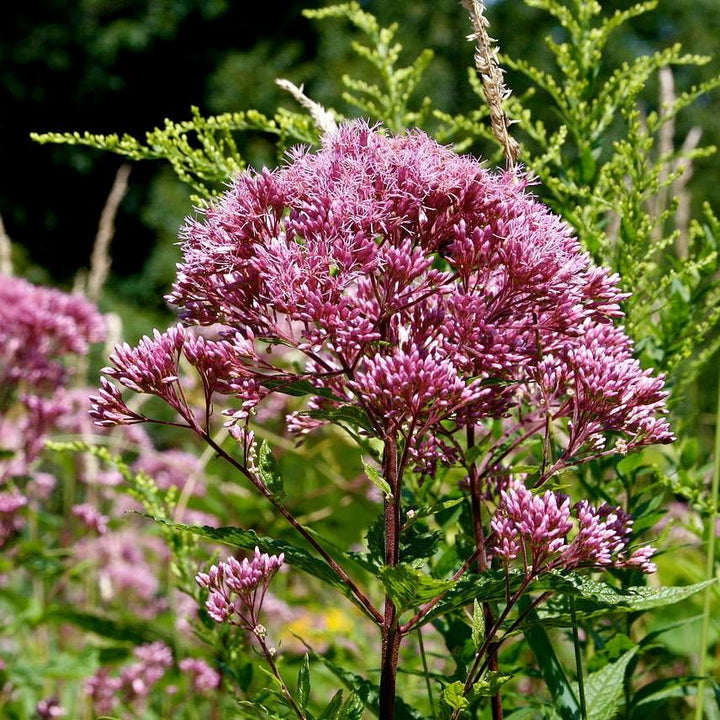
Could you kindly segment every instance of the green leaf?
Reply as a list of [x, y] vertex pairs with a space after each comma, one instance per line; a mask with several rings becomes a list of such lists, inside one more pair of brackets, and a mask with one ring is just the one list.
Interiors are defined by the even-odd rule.
[[371, 436], [376, 436], [375, 428], [365, 412], [353, 405], [343, 405], [339, 407], [313, 410], [307, 411], [302, 413], [312, 418], [324, 420], [340, 425], [347, 425], [353, 428], [360, 428], [364, 430]]
[[443, 688], [442, 695], [443, 701], [452, 708], [461, 710], [467, 708], [469, 705], [469, 701], [464, 692], [464, 683], [460, 681], [457, 681]]
[[484, 611], [480, 603], [475, 599], [473, 603], [472, 632], [472, 637], [473, 645], [476, 651], [479, 650], [485, 639], [485, 622]]
[[472, 697], [491, 697], [497, 695], [499, 691], [505, 683], [512, 679], [513, 674], [506, 674], [495, 671], [487, 671], [478, 683], [474, 685], [472, 689]]
[[72, 610], [64, 607], [52, 607], [47, 609], [43, 617], [43, 622], [60, 623], [68, 623], [89, 632], [95, 633], [101, 637], [130, 642], [137, 645], [160, 639], [169, 641], [168, 635], [157, 631], [157, 624], [149, 624], [137, 622], [120, 621], [106, 615]]
[[318, 720], [340, 720], [342, 710], [343, 692], [342, 690], [338, 690], [318, 718]]
[[258, 450], [258, 471], [263, 481], [276, 499], [279, 499], [285, 496], [283, 481], [280, 473], [278, 464], [266, 440], [261, 440]]
[[384, 496], [391, 495], [391, 489], [389, 484], [377, 469], [363, 461], [363, 467], [368, 478], [380, 489]]
[[402, 564], [395, 566], [383, 566], [379, 572], [379, 577], [391, 599], [400, 612], [427, 602], [453, 586], [455, 581], [433, 578], [425, 573], [406, 564]]
[[537, 720], [538, 716], [538, 709], [534, 707], [525, 707], [516, 710], [505, 716], [505, 720]]
[[439, 502], [431, 506], [418, 509], [413, 518], [409, 518], [406, 525], [409, 526], [420, 519], [434, 515], [456, 507], [465, 501], [465, 496], [454, 498]]
[[[580, 716], [580, 707], [575, 692], [568, 679], [544, 628], [539, 622], [536, 622], [523, 631], [526, 639], [536, 658], [540, 671], [553, 698], [555, 708], [563, 720], [578, 720]], [[523, 597], [518, 601], [518, 606], [521, 611], [526, 610], [530, 606], [530, 602], [527, 597]], [[538, 621], [537, 614], [534, 610], [527, 613], [529, 619]]]
[[626, 652], [618, 661], [609, 664], [600, 670], [589, 675], [585, 681], [585, 693], [587, 709], [587, 720], [611, 720], [616, 716], [624, 697], [625, 676], [628, 665], [636, 653], [638, 648]]
[[[490, 570], [480, 575], [474, 574], [465, 576], [456, 582], [422, 620], [417, 626], [425, 624], [439, 616], [445, 615], [453, 610], [466, 605], [474, 600], [481, 602], [501, 601], [505, 598], [506, 588], [505, 573], [499, 570]], [[521, 572], [511, 573], [510, 588], [511, 592], [516, 588], [520, 580]]]
[[298, 679], [297, 683], [298, 691], [298, 699], [300, 706], [303, 710], [307, 709], [309, 699], [310, 687], [309, 655], [306, 652], [298, 674]]
[[276, 392], [296, 397], [307, 396], [317, 396], [341, 402], [344, 400], [335, 395], [329, 390], [325, 388], [319, 388], [312, 384], [309, 380], [303, 379], [291, 381], [286, 378], [267, 377], [260, 379], [260, 383], [264, 386]]
[[356, 693], [352, 693], [348, 698], [342, 708], [338, 717], [338, 720], [361, 720], [363, 716], [365, 708], [364, 704], [360, 698]]
[[631, 705], [632, 709], [631, 718], [648, 712], [649, 708], [644, 706], [665, 700], [670, 697], [686, 696], [695, 693], [697, 684], [702, 678], [698, 676], [688, 676], [684, 675], [656, 680], [645, 685], [634, 694]]
[[709, 580], [682, 587], [665, 587], [655, 588], [639, 586], [622, 589], [578, 575], [571, 576], [549, 575], [537, 582], [536, 587], [557, 591], [559, 595], [555, 602], [539, 611], [542, 622], [560, 625], [566, 625], [569, 621], [568, 598], [563, 596], [574, 596], [576, 600], [576, 610], [579, 616], [586, 618], [606, 613], [610, 610], [614, 612], [636, 612], [664, 606], [679, 602], [701, 591], [716, 581]]
[[421, 521], [405, 528], [401, 535], [400, 542], [400, 556], [405, 563], [410, 564], [417, 568], [421, 568], [426, 565], [427, 561], [436, 554], [440, 541], [443, 536], [441, 532], [428, 530], [427, 524]]

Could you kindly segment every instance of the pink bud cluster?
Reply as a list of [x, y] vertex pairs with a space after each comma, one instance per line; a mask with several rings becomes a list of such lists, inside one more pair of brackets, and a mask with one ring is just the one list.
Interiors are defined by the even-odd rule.
[[[321, 423], [317, 412], [346, 404], [362, 409], [375, 435], [399, 434], [418, 470], [429, 473], [455, 457], [451, 434], [490, 418], [520, 417], [521, 433], [545, 431], [545, 417], [563, 425], [564, 459], [595, 455], [610, 433], [620, 436], [623, 449], [672, 440], [665, 414], [663, 379], [640, 369], [624, 331], [613, 324], [622, 315], [617, 277], [593, 265], [568, 226], [526, 191], [528, 180], [517, 172], [489, 173], [474, 158], [459, 156], [418, 131], [395, 137], [354, 121], [325, 136], [320, 151], [294, 150], [283, 168], [239, 175], [230, 190], [182, 229], [184, 256], [169, 300], [179, 308], [184, 323], [220, 327], [221, 340], [208, 341], [178, 327], [117, 350], [104, 374], [131, 390], [159, 395], [194, 425], [178, 384], [180, 354], [201, 376], [209, 407], [212, 391], [236, 396], [239, 407], [231, 413], [231, 423], [244, 424], [261, 399], [294, 379], [308, 381], [324, 395], [309, 399], [313, 417], [293, 417], [291, 427], [305, 432]], [[146, 421], [126, 406], [118, 386], [105, 379], [91, 413], [100, 425]], [[287, 347], [294, 351], [292, 373], [285, 360]]]
[[74, 545], [74, 556], [77, 562], [89, 566], [95, 570], [101, 600], [105, 603], [122, 601], [124, 608], [130, 610], [138, 616], [149, 619], [154, 617], [166, 607], [166, 600], [160, 596], [160, 584], [156, 565], [167, 561], [168, 550], [160, 538], [146, 534], [140, 536], [132, 527], [120, 531], [110, 532], [94, 537], [84, 537]]
[[[243, 358], [238, 352], [238, 344], [228, 339], [213, 341], [191, 334], [180, 324], [161, 333], [155, 329], [153, 337], [143, 337], [136, 348], [131, 348], [127, 343], [116, 347], [110, 358], [113, 365], [102, 370], [104, 374], [115, 379], [121, 385], [135, 392], [155, 395], [169, 404], [193, 427], [197, 424], [194, 410], [188, 404], [181, 386], [181, 359], [183, 358], [196, 369], [202, 381], [206, 402], [210, 404], [213, 393], [231, 394], [242, 400], [241, 410], [233, 413], [234, 422], [245, 420], [264, 392], [257, 378], [252, 377], [243, 364]], [[98, 425], [108, 427], [118, 424], [130, 424], [148, 421], [146, 417], [130, 409], [125, 402], [118, 386], [103, 378], [98, 396], [91, 397], [90, 415]]]
[[493, 537], [491, 552], [507, 566], [513, 560], [520, 559], [525, 572], [533, 576], [552, 570], [571, 570], [581, 568], [599, 568], [608, 566], [634, 568], [647, 573], [654, 572], [656, 568], [650, 559], [654, 551], [650, 546], [637, 549], [628, 558], [626, 551], [632, 529], [632, 519], [620, 508], [604, 504], [595, 509], [585, 499], [571, 506], [568, 496], [550, 491], [535, 495], [517, 480], [501, 491], [501, 500], [491, 523]]
[[51, 698], [46, 698], [37, 703], [36, 708], [36, 715], [42, 720], [51, 720], [57, 718], [61, 718], [67, 716], [67, 711], [62, 707], [58, 698], [56, 697], [49, 697]]
[[13, 492], [0, 492], [0, 547], [2, 547], [11, 535], [23, 525], [21, 519], [17, 514], [19, 510], [27, 505], [27, 498], [14, 490]]
[[208, 573], [199, 572], [196, 577], [197, 584], [210, 592], [205, 606], [210, 617], [218, 623], [227, 622], [238, 625], [249, 631], [253, 631], [258, 625], [258, 618], [269, 583], [284, 562], [284, 554], [270, 555], [263, 553], [256, 547], [253, 556], [239, 561], [234, 557], [211, 567]]

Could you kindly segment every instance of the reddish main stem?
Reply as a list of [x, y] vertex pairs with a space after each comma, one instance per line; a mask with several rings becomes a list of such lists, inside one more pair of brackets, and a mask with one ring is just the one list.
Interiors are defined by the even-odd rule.
[[[480, 573], [487, 571], [489, 566], [485, 546], [485, 539], [482, 521], [482, 515], [481, 494], [477, 468], [474, 461], [469, 470], [469, 475], [474, 532], [477, 552], [477, 566]], [[499, 692], [491, 698], [492, 720], [502, 720], [503, 716], [501, 697]], [[498, 670], [497, 647], [496, 643], [490, 643], [487, 649], [489, 668], [494, 671]], [[494, 619], [489, 603], [483, 603], [484, 624], [486, 628], [492, 627]], [[471, 424], [467, 429], [468, 449], [474, 445], [474, 428]]]
[[[381, 627], [382, 647], [379, 710], [380, 720], [394, 720], [395, 712], [396, 681], [399, 650], [402, 634], [398, 624], [397, 608], [386, 592], [383, 621]], [[391, 490], [390, 494], [385, 498], [385, 563], [389, 566], [396, 566], [399, 561], [400, 509], [401, 484], [398, 469], [397, 438], [389, 433], [385, 440], [383, 460], [383, 474]]]

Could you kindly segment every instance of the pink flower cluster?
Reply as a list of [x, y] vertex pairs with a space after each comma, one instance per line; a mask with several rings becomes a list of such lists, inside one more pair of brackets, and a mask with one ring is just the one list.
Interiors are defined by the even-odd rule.
[[122, 669], [120, 676], [111, 676], [106, 668], [101, 668], [85, 682], [85, 692], [91, 698], [95, 711], [101, 714], [110, 714], [120, 702], [130, 705], [141, 704], [149, 695], [153, 687], [173, 664], [172, 652], [163, 642], [155, 642], [136, 647], [134, 651], [135, 662]]
[[101, 513], [95, 506], [88, 503], [74, 505], [72, 509], [72, 514], [76, 517], [88, 528], [95, 531], [100, 535], [104, 535], [108, 529], [108, 522], [109, 518]]
[[95, 570], [101, 600], [105, 603], [121, 600], [125, 608], [144, 618], [152, 618], [166, 608], [166, 599], [162, 596], [157, 564], [167, 562], [168, 549], [160, 538], [146, 534], [139, 535], [135, 529], [129, 528], [120, 531], [111, 532], [94, 537], [86, 537], [77, 542], [74, 548], [75, 561], [86, 564]]
[[[4, 402], [10, 389], [19, 389], [34, 395], [49, 395], [64, 385], [68, 372], [61, 360], [68, 356], [86, 354], [90, 343], [101, 341], [105, 334], [105, 326], [96, 308], [82, 297], [68, 294], [55, 289], [36, 286], [22, 279], [4, 277], [0, 286], [0, 385]], [[6, 409], [0, 404], [0, 413]]]
[[50, 720], [57, 718], [65, 717], [67, 715], [67, 711], [62, 707], [58, 698], [56, 697], [49, 697], [51, 698], [46, 698], [37, 703], [36, 710], [37, 716], [42, 720]]
[[35, 464], [43, 448], [45, 437], [69, 410], [64, 388], [71, 374], [65, 362], [74, 356], [86, 354], [90, 343], [103, 339], [105, 332], [104, 323], [96, 308], [85, 299], [53, 289], [36, 286], [20, 278], [4, 277], [0, 283], [0, 450], [3, 454], [0, 458], [0, 547], [6, 543], [11, 534], [22, 527], [20, 511], [32, 498], [41, 498], [51, 486], [45, 474], [35, 472]]
[[[158, 395], [178, 411], [192, 428], [198, 424], [181, 391], [179, 363], [182, 356], [201, 376], [208, 406], [213, 391], [233, 396], [238, 404], [228, 422], [243, 425], [263, 398], [295, 380], [305, 380], [322, 392], [308, 404], [315, 412], [349, 405], [364, 411], [370, 431], [382, 438], [397, 434], [419, 469], [428, 473], [456, 456], [452, 434], [490, 418], [517, 416], [520, 436], [543, 431], [547, 418], [563, 426], [564, 460], [597, 454], [609, 433], [620, 436], [622, 450], [672, 439], [665, 414], [663, 380], [640, 368], [624, 331], [612, 323], [622, 315], [617, 277], [593, 265], [566, 224], [526, 192], [527, 179], [515, 172], [491, 173], [472, 158], [457, 155], [418, 131], [395, 137], [354, 121], [325, 137], [321, 151], [294, 150], [282, 169], [238, 175], [231, 189], [200, 218], [188, 220], [182, 232], [184, 258], [169, 300], [180, 309], [185, 324], [220, 326], [220, 340], [206, 340], [178, 327], [142, 340], [136, 348], [118, 347], [105, 374], [130, 390]], [[96, 423], [107, 425], [149, 420], [128, 408], [117, 385], [105, 378], [91, 410]], [[307, 431], [321, 422], [317, 412], [291, 420], [292, 427]], [[292, 366], [285, 361], [288, 347], [302, 358]]]
[[18, 492], [14, 491], [12, 492], [0, 492], [0, 547], [2, 547], [11, 535], [22, 527], [22, 520], [17, 514], [19, 510], [26, 506], [28, 501], [27, 498]]
[[[632, 519], [620, 508], [604, 504], [597, 508], [592, 507], [585, 499], [571, 506], [568, 496], [550, 491], [535, 495], [519, 482], [512, 482], [507, 489], [501, 491], [501, 499], [497, 510], [491, 521], [491, 527], [494, 534], [491, 551], [507, 565], [513, 560], [520, 558], [525, 572], [531, 576], [557, 569], [597, 568], [611, 566], [633, 568], [649, 573], [656, 569], [650, 558], [655, 550], [648, 546], [637, 549], [628, 557], [625, 553], [632, 529]], [[574, 538], [568, 537], [575, 528]]]
[[277, 556], [263, 553], [256, 547], [253, 556], [239, 561], [234, 557], [211, 567], [208, 573], [198, 573], [195, 580], [199, 586], [208, 590], [209, 594], [205, 606], [210, 617], [218, 623], [227, 622], [237, 625], [251, 632], [258, 626], [258, 618], [269, 583], [284, 562], [284, 553]]

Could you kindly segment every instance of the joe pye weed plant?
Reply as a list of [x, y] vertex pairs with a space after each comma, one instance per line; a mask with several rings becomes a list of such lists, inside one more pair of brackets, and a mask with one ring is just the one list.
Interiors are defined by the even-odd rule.
[[[115, 467], [167, 540], [176, 586], [195, 608], [182, 632], [200, 637], [216, 665], [183, 659], [195, 689], [227, 694], [235, 716], [329, 720], [510, 717], [629, 718], [652, 712], [677, 695], [713, 717], [712, 696], [696, 692], [698, 677], [666, 677], [652, 665], [663, 627], [649, 633], [643, 613], [713, 589], [713, 555], [706, 582], [667, 588], [652, 580], [661, 499], [671, 497], [714, 521], [715, 496], [706, 492], [700, 463], [671, 448], [674, 427], [689, 428], [670, 415], [714, 349], [718, 223], [708, 208], [704, 221], [687, 226], [682, 255], [673, 255], [675, 206], [656, 201], [705, 150], [655, 152], [654, 139], [671, 117], [711, 83], [642, 120], [636, 105], [650, 74], [669, 64], [702, 62], [675, 49], [614, 71], [604, 85], [592, 74], [614, 29], [651, 6], [647, 4], [605, 18], [596, 4], [533, 2], [556, 16], [568, 42], [550, 42], [559, 66], [558, 80], [518, 60], [507, 64], [525, 73], [560, 106], [556, 129], [533, 118], [528, 98], [509, 97], [481, 4], [468, 1], [480, 77], [472, 82], [486, 104], [474, 115], [452, 116], [413, 96], [431, 53], [402, 68], [395, 27], [383, 28], [354, 2], [310, 12], [318, 19], [343, 18], [368, 38], [353, 47], [377, 71], [378, 83], [347, 77], [345, 98], [365, 119], [325, 109], [285, 82], [308, 114], [280, 110], [273, 119], [251, 112], [167, 124], [146, 139], [49, 134], [40, 140], [89, 144], [137, 159], [165, 157], [201, 197], [180, 231], [182, 258], [167, 302], [178, 311], [179, 324], [114, 349], [89, 413], [98, 426], [188, 431], [262, 503], [247, 502], [240, 522], [185, 522], [179, 511], [191, 493], [165, 488], [105, 448], [72, 445]], [[84, 685], [96, 713], [157, 713], [152, 689], [175, 662], [168, 644], [135, 642], [134, 662], [117, 673], [101, 666]], [[347, 603], [351, 624], [322, 649], [300, 632], [283, 640], [280, 603], [304, 592], [332, 592], [328, 605]], [[312, 448], [331, 442], [363, 469], [359, 488], [339, 484], [313, 514], [303, 510], [304, 474], [312, 475]], [[244, 129], [277, 135], [283, 158], [276, 169], [247, 170], [233, 133]], [[462, 151], [480, 138], [488, 155], [501, 148], [507, 166], [493, 169]], [[607, 142], [616, 112], [628, 137]], [[519, 119], [517, 140], [506, 111]], [[213, 556], [201, 538], [223, 548]], [[292, 464], [296, 486], [284, 478]]]

